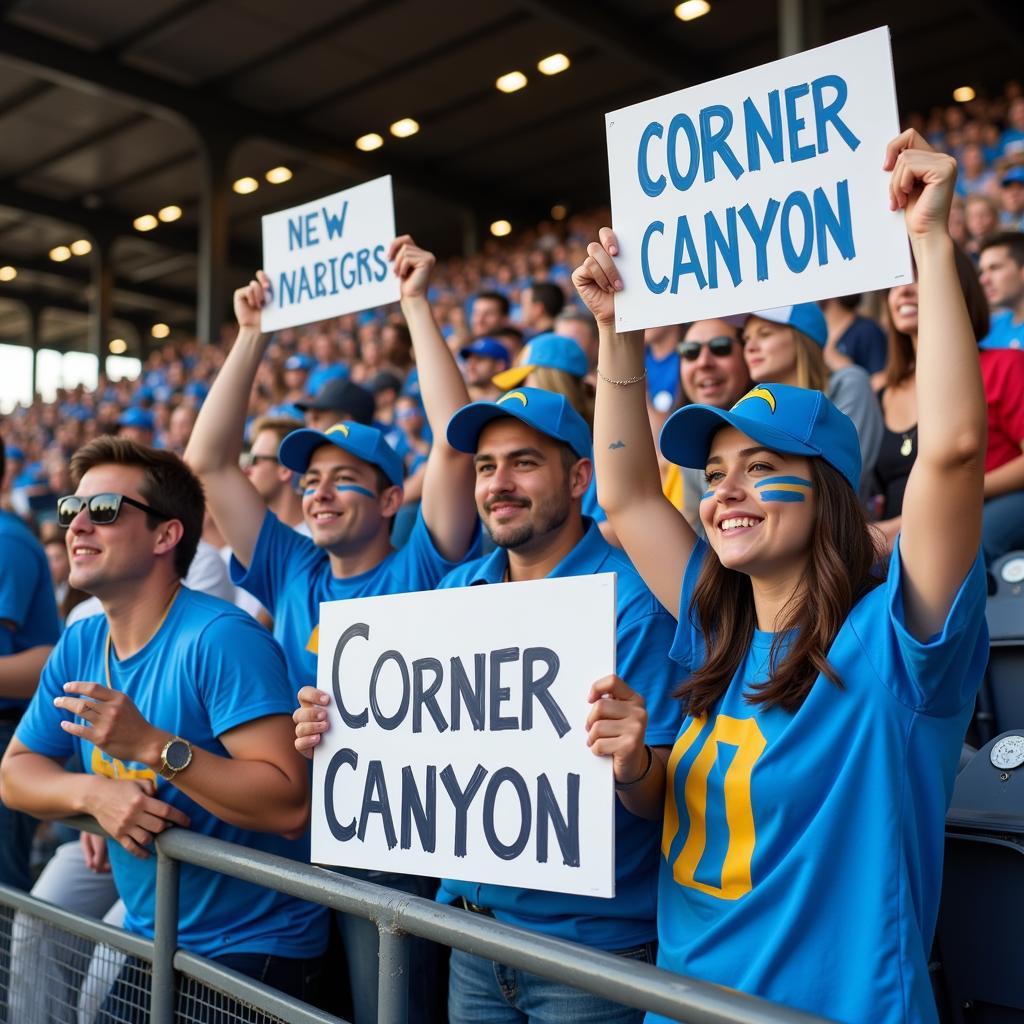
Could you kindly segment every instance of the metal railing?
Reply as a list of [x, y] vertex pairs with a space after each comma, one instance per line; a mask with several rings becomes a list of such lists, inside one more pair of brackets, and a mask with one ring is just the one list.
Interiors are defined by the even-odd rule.
[[[620, 1003], [692, 1024], [826, 1024], [822, 1018], [715, 985], [534, 932], [316, 867], [179, 829], [171, 829], [157, 837], [157, 883], [154, 939], [150, 941], [67, 912], [0, 885], [0, 905], [39, 919], [53, 927], [120, 951], [152, 967], [148, 1019], [153, 1024], [174, 1024], [199, 1019], [179, 1010], [185, 985], [200, 985], [261, 1015], [257, 1018], [237, 1013], [224, 1019], [282, 1022], [286, 1024], [339, 1024], [339, 1019], [212, 962], [177, 949], [179, 864], [195, 865], [372, 921], [379, 933], [378, 1024], [403, 1024], [407, 1020], [409, 936], [416, 936], [548, 978]], [[94, 832], [100, 831], [90, 818], [70, 823]]]

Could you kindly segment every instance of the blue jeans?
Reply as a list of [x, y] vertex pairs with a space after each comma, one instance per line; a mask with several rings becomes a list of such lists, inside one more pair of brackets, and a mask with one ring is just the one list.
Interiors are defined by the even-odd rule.
[[1017, 491], [987, 500], [983, 507], [982, 544], [986, 565], [990, 567], [998, 558], [1015, 550], [1024, 550], [1024, 491]]
[[[641, 1024], [644, 1012], [524, 971], [507, 967], [454, 948], [451, 953], [449, 983], [449, 1024]], [[616, 952], [619, 956], [653, 964], [656, 956], [656, 943], [652, 942], [638, 947]]]
[[[378, 1017], [378, 932], [375, 924], [363, 918], [336, 912], [335, 917], [344, 945], [348, 969], [354, 1024], [376, 1024]], [[446, 949], [424, 939], [410, 937], [408, 1016], [408, 1024], [426, 1024], [444, 1019], [441, 1009]], [[431, 900], [436, 896], [439, 883], [437, 879], [411, 875], [351, 868], [336, 868], [337, 873]]]

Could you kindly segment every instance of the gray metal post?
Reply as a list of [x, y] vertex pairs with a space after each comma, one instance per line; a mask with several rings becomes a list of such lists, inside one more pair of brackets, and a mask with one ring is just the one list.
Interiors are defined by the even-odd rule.
[[156, 895], [151, 1003], [151, 1024], [174, 1024], [176, 988], [173, 965], [173, 960], [177, 947], [177, 937], [180, 865], [158, 849], [157, 862]]
[[108, 350], [113, 312], [113, 299], [114, 277], [111, 255], [111, 245], [108, 239], [94, 238], [91, 263], [92, 269], [92, 280], [89, 329], [89, 349], [98, 359], [100, 366], [104, 365], [104, 360]]
[[[25, 308], [28, 324], [28, 343], [32, 352], [30, 379], [30, 387], [31, 401], [35, 402], [37, 383], [37, 362], [38, 352], [41, 345], [41, 326], [42, 308], [35, 304], [26, 304]], [[101, 359], [100, 368], [103, 365]]]
[[217, 342], [226, 314], [226, 283], [228, 262], [230, 185], [228, 164], [233, 143], [207, 135], [202, 139], [198, 268], [197, 319], [196, 329], [199, 340], [205, 343]]
[[477, 217], [472, 211], [466, 210], [461, 213], [460, 220], [462, 231], [462, 254], [465, 259], [472, 259], [478, 253], [479, 238]]
[[406, 934], [379, 923], [378, 928], [379, 941], [378, 964], [378, 1024], [405, 1024], [408, 1019], [409, 981], [409, 939]]
[[779, 57], [789, 56], [821, 44], [824, 40], [824, 12], [822, 0], [778, 0], [779, 46]]

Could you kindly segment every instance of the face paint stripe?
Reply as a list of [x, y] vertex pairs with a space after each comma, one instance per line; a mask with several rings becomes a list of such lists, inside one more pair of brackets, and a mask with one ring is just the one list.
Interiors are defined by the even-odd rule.
[[773, 487], [773, 486], [786, 484], [793, 485], [798, 485], [809, 488], [813, 487], [813, 481], [795, 476], [779, 476], [763, 479], [755, 484], [755, 488]]
[[803, 502], [805, 499], [805, 492], [794, 490], [779, 490], [775, 491], [763, 491], [759, 493], [759, 497], [764, 501], [795, 502]]
[[[378, 497], [370, 490], [361, 486], [352, 484], [345, 484], [343, 485], [336, 485], [335, 490], [340, 493], [352, 492], [372, 498]], [[316, 493], [317, 487], [307, 487], [303, 492], [305, 497], [311, 496]]]
[[715, 493], [713, 490], [708, 490], [702, 495], [700, 500], [703, 501], [714, 497]]

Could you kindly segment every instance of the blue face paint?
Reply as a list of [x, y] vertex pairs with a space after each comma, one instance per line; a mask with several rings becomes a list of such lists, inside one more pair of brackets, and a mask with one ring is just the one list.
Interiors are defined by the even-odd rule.
[[755, 488], [761, 501], [795, 502], [803, 502], [810, 493], [813, 487], [812, 481], [795, 476], [778, 476], [764, 479], [756, 483]]
[[713, 490], [709, 490], [702, 494], [700, 501], [704, 501], [715, 496], [715, 492]]
[[[335, 489], [338, 493], [353, 492], [367, 497], [374, 498], [378, 496], [368, 489], [358, 485], [352, 484], [340, 484], [335, 486]], [[303, 493], [306, 498], [316, 493], [317, 487], [312, 486], [305, 488]]]

